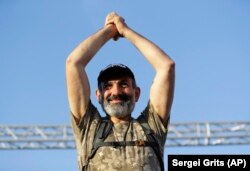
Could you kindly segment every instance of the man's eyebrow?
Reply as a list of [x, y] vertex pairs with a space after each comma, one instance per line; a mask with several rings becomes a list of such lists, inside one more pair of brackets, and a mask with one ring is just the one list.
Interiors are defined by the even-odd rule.
[[115, 82], [129, 82], [129, 79], [127, 78], [123, 78], [119, 79], [112, 79], [104, 81], [104, 83]]
[[128, 79], [120, 79], [118, 82], [130, 81]]

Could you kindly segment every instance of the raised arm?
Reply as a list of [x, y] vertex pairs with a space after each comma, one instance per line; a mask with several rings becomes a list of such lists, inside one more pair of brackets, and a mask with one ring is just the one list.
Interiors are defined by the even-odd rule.
[[115, 26], [111, 24], [105, 25], [102, 29], [98, 31], [79, 44], [71, 53], [67, 59], [66, 64], [66, 78], [68, 97], [70, 109], [73, 115], [77, 122], [78, 122], [85, 112], [88, 104], [90, 100], [90, 88], [88, 78], [86, 73], [85, 68], [88, 63], [103, 45], [109, 40], [117, 35], [117, 30]]
[[175, 68], [175, 63], [165, 52], [152, 42], [136, 32], [127, 26], [124, 19], [116, 14], [117, 13], [112, 13], [107, 21], [109, 21], [105, 24], [115, 24], [120, 35], [120, 36], [125, 38], [133, 44], [142, 54], [153, 67], [155, 69], [156, 73], [155, 77], [151, 86], [150, 93], [150, 99], [151, 103], [156, 111], [159, 115], [162, 120], [164, 125], [166, 126], [167, 122], [170, 112], [172, 104], [174, 93]]

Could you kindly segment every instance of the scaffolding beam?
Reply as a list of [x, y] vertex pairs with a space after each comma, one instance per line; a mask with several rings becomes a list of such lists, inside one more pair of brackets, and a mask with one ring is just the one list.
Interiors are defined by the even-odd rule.
[[[176, 147], [195, 146], [205, 146], [228, 145], [250, 145], [250, 122], [191, 122], [189, 123], [176, 123], [170, 124], [166, 146]], [[33, 149], [75, 149], [75, 144], [73, 135], [71, 127], [68, 125], [28, 125], [30, 126], [22, 125], [0, 125], [0, 150], [10, 150]]]

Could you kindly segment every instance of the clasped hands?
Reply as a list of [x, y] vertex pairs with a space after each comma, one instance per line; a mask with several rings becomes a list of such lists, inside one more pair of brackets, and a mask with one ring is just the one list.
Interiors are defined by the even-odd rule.
[[104, 27], [109, 26], [111, 25], [115, 27], [114, 31], [116, 32], [115, 36], [112, 38], [116, 41], [121, 37], [125, 37], [125, 33], [128, 28], [127, 24], [125, 23], [125, 19], [117, 14], [118, 13], [112, 12], [108, 14], [105, 21]]

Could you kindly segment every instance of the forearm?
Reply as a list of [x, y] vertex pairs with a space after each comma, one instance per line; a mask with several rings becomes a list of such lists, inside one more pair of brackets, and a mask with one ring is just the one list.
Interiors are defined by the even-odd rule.
[[132, 43], [142, 54], [148, 61], [153, 67], [156, 71], [163, 69], [165, 70], [169, 67], [171, 67], [174, 63], [174, 61], [161, 49], [155, 44], [149, 40], [133, 30], [129, 28], [124, 32], [124, 37]]
[[106, 26], [98, 31], [94, 34], [86, 39], [75, 48], [69, 56], [67, 60], [67, 63], [76, 65], [80, 65], [80, 67], [85, 67], [92, 58], [105, 43], [109, 40], [114, 37], [116, 33], [116, 28], [112, 25], [108, 25], [110, 26]]

